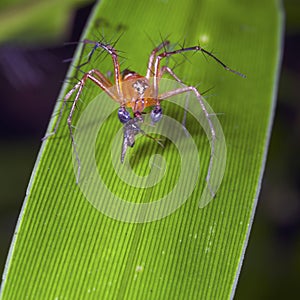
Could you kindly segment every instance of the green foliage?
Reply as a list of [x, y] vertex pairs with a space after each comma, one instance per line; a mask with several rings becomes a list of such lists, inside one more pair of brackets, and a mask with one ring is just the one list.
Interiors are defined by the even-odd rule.
[[[205, 174], [209, 156], [209, 143], [196, 122], [189, 122], [191, 131], [201, 146], [199, 157], [201, 169], [199, 180], [194, 191], [185, 204], [166, 218], [148, 223], [134, 224], [111, 219], [97, 210], [88, 202], [75, 182], [75, 176], [72, 166], [72, 151], [66, 122], [61, 122], [57, 135], [44, 141], [33, 173], [8, 260], [2, 286], [2, 299], [21, 299], [26, 297], [42, 299], [227, 299], [233, 296], [251, 227], [261, 183], [270, 133], [276, 94], [281, 50], [282, 16], [278, 1], [175, 1], [101, 1], [95, 10], [83, 36], [92, 39], [103, 34], [107, 40], [115, 40], [124, 31], [116, 46], [127, 59], [122, 65], [143, 74], [146, 70], [147, 58], [153, 46], [148, 36], [157, 44], [166, 36], [175, 44], [184, 42], [188, 46], [200, 43], [204, 48], [211, 50], [229, 66], [246, 74], [246, 80], [223, 70], [218, 64], [197, 54], [175, 57], [177, 63], [176, 74], [188, 84], [200, 84], [200, 92], [214, 87], [207, 99], [215, 112], [221, 112], [219, 119], [223, 129], [227, 147], [227, 167], [223, 181], [215, 199], [206, 207], [199, 209], [198, 204], [205, 182]], [[174, 183], [174, 177], [169, 175], [157, 191], [153, 189], [132, 188], [121, 182], [113, 172], [107, 149], [120, 125], [115, 115], [109, 118], [98, 135], [96, 158], [100, 174], [111, 190], [125, 197], [127, 201], [137, 203], [155, 201], [151, 196], [169, 193]], [[141, 159], [135, 170], [145, 176], [149, 157], [158, 150], [168, 163], [168, 174], [177, 174], [180, 169], [178, 154], [169, 147], [161, 149], [145, 138], [141, 138], [129, 154]], [[76, 114], [79, 119], [89, 101], [99, 93], [99, 88], [89, 84], [82, 97], [85, 103]], [[95, 59], [87, 68], [97, 67], [104, 73], [111, 69], [111, 60]], [[178, 113], [172, 104], [165, 102], [165, 113], [178, 118]], [[64, 85], [61, 96], [71, 87]], [[49, 131], [53, 128], [57, 118], [53, 118]], [[66, 110], [62, 120], [68, 118]], [[170, 59], [170, 67], [175, 63]]]

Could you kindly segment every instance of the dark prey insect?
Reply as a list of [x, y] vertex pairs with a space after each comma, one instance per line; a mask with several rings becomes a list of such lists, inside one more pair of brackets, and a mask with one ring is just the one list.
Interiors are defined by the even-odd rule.
[[[162, 60], [177, 54], [190, 51], [197, 52], [202, 52], [211, 57], [220, 64], [223, 68], [240, 76], [245, 77], [244, 75], [231, 69], [211, 53], [199, 46], [199, 45], [171, 51], [166, 50], [170, 43], [169, 41], [164, 41], [152, 50], [149, 58], [147, 71], [145, 76], [126, 69], [121, 74], [117, 51], [109, 44], [88, 40], [83, 41], [84, 46], [88, 44], [94, 45], [93, 49], [89, 55], [88, 62], [95, 50], [100, 48], [111, 56], [114, 68], [114, 82], [111, 82], [102, 72], [97, 69], [92, 69], [84, 74], [74, 87], [65, 95], [58, 119], [53, 131], [45, 136], [44, 139], [55, 134], [62, 116], [62, 113], [68, 99], [77, 91], [67, 120], [73, 147], [78, 165], [77, 184], [80, 176], [81, 164], [74, 139], [73, 133], [72, 120], [75, 108], [87, 80], [91, 81], [101, 88], [104, 92], [120, 105], [118, 112], [118, 117], [123, 126], [124, 136], [121, 157], [121, 162], [123, 162], [126, 152], [128, 146], [133, 147], [135, 140], [135, 135], [140, 133], [159, 142], [156, 138], [152, 137], [141, 130], [139, 123], [143, 122], [142, 114], [145, 108], [149, 107], [153, 107], [151, 114], [151, 119], [153, 123], [159, 122], [162, 117], [161, 101], [179, 94], [192, 92], [196, 97], [209, 125], [212, 139], [211, 142], [211, 153], [207, 177], [206, 180], [209, 183], [215, 150], [215, 143], [216, 135], [214, 127], [201, 95], [195, 86], [184, 86], [159, 94], [159, 81], [166, 72], [179, 83], [184, 84], [169, 66], [161, 65]], [[133, 113], [132, 118], [127, 108], [131, 108]]]

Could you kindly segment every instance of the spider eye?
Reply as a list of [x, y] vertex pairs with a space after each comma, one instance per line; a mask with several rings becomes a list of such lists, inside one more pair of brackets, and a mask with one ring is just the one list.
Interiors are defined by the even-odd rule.
[[118, 116], [121, 123], [125, 124], [126, 123], [131, 119], [130, 114], [125, 108], [119, 108], [118, 112]]
[[156, 106], [151, 112], [151, 118], [152, 122], [156, 123], [161, 120], [162, 116], [162, 110], [161, 108]]

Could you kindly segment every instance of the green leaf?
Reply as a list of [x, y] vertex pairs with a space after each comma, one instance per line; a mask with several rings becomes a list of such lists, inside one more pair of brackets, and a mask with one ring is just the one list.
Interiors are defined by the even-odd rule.
[[[257, 203], [270, 134], [276, 96], [281, 50], [283, 18], [279, 1], [191, 1], [101, 1], [96, 8], [82, 37], [102, 39], [100, 33], [108, 40], [114, 41], [123, 33], [116, 45], [122, 56], [122, 65], [143, 74], [147, 71], [147, 59], [153, 46], [159, 44], [162, 38], [168, 38], [176, 49], [176, 43], [191, 46], [199, 43], [207, 50], [214, 50], [214, 54], [231, 67], [247, 75], [246, 79], [226, 71], [208, 57], [206, 61], [200, 53], [179, 55], [168, 61], [169, 65], [187, 85], [198, 85], [201, 92], [213, 87], [206, 95], [206, 100], [217, 114], [228, 151], [215, 157], [216, 165], [227, 159], [224, 177], [214, 199], [200, 210], [199, 202], [206, 185], [205, 181], [210, 155], [210, 144], [198, 120], [190, 109], [185, 123], [192, 137], [182, 137], [185, 146], [191, 139], [197, 147], [200, 169], [194, 190], [186, 200], [182, 198], [186, 187], [195, 178], [192, 172], [182, 179], [180, 175], [185, 165], [181, 165], [181, 154], [170, 140], [171, 128], [164, 139], [164, 148], [144, 136], [138, 138], [134, 147], [127, 152], [125, 163], [129, 160], [133, 168], [123, 180], [133, 176], [132, 184], [150, 175], [157, 162], [150, 157], [158, 153], [165, 161], [158, 161], [167, 168], [160, 182], [156, 186], [142, 187], [130, 186], [117, 175], [113, 164], [122, 173], [119, 161], [122, 139], [116, 110], [118, 105], [100, 92], [98, 87], [89, 82], [83, 92], [74, 122], [78, 127], [75, 133], [81, 153], [92, 160], [97, 171], [95, 185], [93, 176], [87, 182], [84, 171], [76, 186], [77, 163], [74, 159], [66, 122], [69, 110], [65, 110], [58, 132], [43, 143], [28, 189], [3, 277], [1, 299], [143, 299], [226, 299], [233, 298]], [[139, 223], [129, 222], [132, 211], [126, 211], [125, 222], [117, 217], [124, 216], [123, 205], [115, 199], [122, 198], [127, 205], [153, 204], [179, 186], [175, 199], [185, 202], [164, 218], [157, 218], [160, 211], [140, 210]], [[112, 69], [110, 56], [104, 60], [96, 54], [85, 69], [97, 68], [105, 74]], [[181, 122], [183, 109], [170, 101], [163, 101], [164, 115]], [[60, 100], [71, 87], [65, 84], [61, 93]], [[57, 115], [50, 124], [49, 133], [57, 123]], [[213, 176], [222, 176], [222, 169], [215, 169]], [[105, 212], [107, 208], [116, 213], [114, 218]], [[190, 96], [189, 104], [195, 103], [195, 97]], [[91, 135], [96, 141], [96, 146], [90, 143]], [[107, 109], [115, 112], [106, 118]], [[152, 130], [150, 126], [144, 126], [145, 132]], [[151, 183], [149, 176], [143, 184]], [[116, 196], [112, 199], [108, 198], [109, 193]], [[56, 110], [63, 104], [58, 102]], [[103, 189], [98, 188], [104, 182]]]

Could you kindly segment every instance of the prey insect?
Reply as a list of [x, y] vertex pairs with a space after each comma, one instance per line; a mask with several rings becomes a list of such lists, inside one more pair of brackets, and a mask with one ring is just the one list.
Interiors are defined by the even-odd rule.
[[[123, 163], [128, 146], [133, 148], [135, 141], [135, 136], [140, 133], [160, 143], [158, 139], [151, 136], [144, 132], [139, 126], [143, 121], [143, 111], [148, 107], [152, 107], [150, 115], [153, 125], [161, 120], [163, 114], [161, 104], [162, 101], [180, 94], [191, 93], [195, 95], [204, 114], [210, 129], [211, 137], [211, 153], [206, 181], [209, 184], [215, 151], [216, 132], [210, 116], [206, 108], [200, 92], [193, 86], [184, 86], [182, 81], [173, 71], [170, 67], [161, 64], [163, 60], [177, 54], [188, 52], [201, 52], [212, 58], [226, 70], [243, 77], [244, 75], [230, 68], [215, 56], [200, 46], [184, 47], [176, 50], [168, 51], [167, 48], [171, 42], [166, 40], [153, 49], [149, 57], [147, 71], [144, 76], [127, 69], [121, 72], [118, 54], [116, 50], [112, 45], [101, 42], [93, 41], [87, 39], [83, 41], [84, 46], [88, 44], [94, 45], [88, 57], [88, 61], [77, 67], [81, 67], [89, 62], [93, 54], [98, 48], [110, 55], [112, 59], [114, 70], [114, 82], [111, 82], [102, 72], [97, 69], [92, 69], [84, 74], [71, 90], [65, 95], [58, 119], [53, 131], [45, 136], [44, 139], [48, 138], [56, 133], [66, 103], [75, 92], [75, 98], [68, 116], [67, 122], [69, 129], [72, 145], [78, 165], [77, 180], [78, 184], [81, 168], [81, 164], [74, 139], [72, 121], [76, 105], [87, 81], [91, 81], [107, 94], [111, 99], [119, 103], [118, 116], [119, 120], [123, 125], [123, 144], [121, 154], [121, 161]], [[159, 87], [160, 81], [166, 73], [183, 86], [161, 93]], [[128, 109], [132, 109], [132, 117]]]

